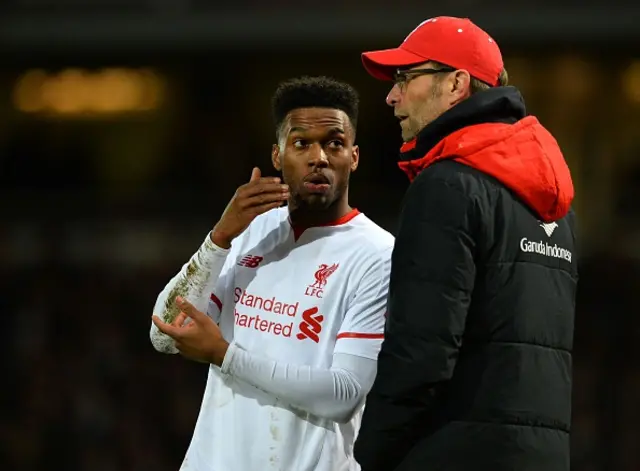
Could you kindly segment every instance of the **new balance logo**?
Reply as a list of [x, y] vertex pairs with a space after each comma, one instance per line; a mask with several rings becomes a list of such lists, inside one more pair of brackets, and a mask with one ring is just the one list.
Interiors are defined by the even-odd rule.
[[558, 226], [559, 225], [555, 222], [550, 222], [552, 223], [540, 223], [540, 228], [541, 226], [549, 238], [550, 237], [551, 237], [553, 233]]
[[242, 266], [250, 268], [257, 268], [262, 261], [263, 261], [263, 257], [259, 256], [249, 255], [247, 255], [241, 259], [237, 264], [238, 266]]
[[303, 311], [302, 316], [303, 321], [300, 324], [299, 328], [300, 332], [296, 336], [298, 340], [311, 339], [314, 343], [319, 343], [319, 335], [322, 329], [322, 325], [321, 324], [324, 318], [322, 314], [318, 314], [318, 307], [314, 307]]

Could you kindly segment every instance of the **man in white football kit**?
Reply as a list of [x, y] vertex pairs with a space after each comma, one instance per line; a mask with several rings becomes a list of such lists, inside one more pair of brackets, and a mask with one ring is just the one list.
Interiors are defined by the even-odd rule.
[[261, 177], [259, 169], [254, 169], [250, 182], [240, 187], [221, 218], [196, 253], [159, 295], [155, 307], [150, 339], [158, 352], [180, 353], [190, 359], [211, 363], [199, 417], [181, 470], [206, 471], [348, 471], [360, 469], [352, 454], [365, 398], [375, 377], [377, 357], [383, 337], [393, 237], [347, 203], [349, 175], [358, 167], [359, 151], [354, 144], [358, 107], [357, 93], [349, 85], [324, 77], [304, 78], [282, 82], [272, 99], [279, 143], [273, 146], [272, 162], [284, 179]]

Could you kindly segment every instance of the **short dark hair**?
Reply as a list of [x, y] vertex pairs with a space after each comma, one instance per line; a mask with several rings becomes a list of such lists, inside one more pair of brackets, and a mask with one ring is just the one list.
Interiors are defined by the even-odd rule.
[[359, 97], [357, 92], [351, 85], [326, 76], [305, 76], [286, 80], [279, 84], [272, 98], [272, 110], [275, 123], [277, 136], [279, 137], [284, 120], [291, 111], [301, 108], [316, 108], [314, 107], [337, 109], [342, 111], [349, 117], [354, 133], [357, 126], [359, 102]]
[[[471, 77], [470, 84], [470, 94], [472, 95], [489, 89], [493, 87], [487, 83], [480, 80], [474, 77]], [[509, 82], [509, 78], [507, 70], [504, 67], [499, 75], [498, 82], [498, 87], [507, 86]], [[436, 67], [443, 68], [449, 68], [449, 66], [436, 61], [430, 61], [428, 62]], [[439, 79], [443, 76], [435, 75], [437, 81]]]
[[[470, 86], [470, 91], [472, 95], [479, 92], [487, 90], [492, 87], [488, 84], [477, 79], [472, 76]], [[499, 76], [498, 81], [498, 86], [507, 86], [509, 82], [509, 78], [507, 70], [503, 68]]]

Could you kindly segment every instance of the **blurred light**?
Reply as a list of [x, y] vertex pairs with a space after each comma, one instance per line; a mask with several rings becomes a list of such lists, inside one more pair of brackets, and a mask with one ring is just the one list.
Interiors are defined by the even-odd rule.
[[14, 106], [20, 111], [27, 113], [52, 114], [59, 116], [77, 116], [108, 115], [152, 111], [160, 107], [163, 101], [165, 92], [164, 80], [153, 71], [148, 69], [135, 69], [113, 68], [93, 71], [72, 68], [56, 73], [52, 73], [41, 70], [30, 70], [20, 77], [15, 85], [13, 93]]
[[579, 101], [587, 99], [594, 87], [595, 76], [592, 63], [587, 61], [582, 58], [574, 56], [564, 56], [555, 60], [552, 76], [553, 80], [554, 90], [558, 98], [569, 101]]
[[41, 91], [47, 78], [46, 72], [42, 70], [33, 70], [24, 74], [18, 81], [13, 92], [13, 99], [15, 107], [24, 112], [31, 113], [41, 111], [44, 106]]
[[85, 84], [87, 79], [81, 70], [73, 69], [69, 69], [64, 71], [58, 75], [46, 79], [39, 91], [41, 95], [44, 106], [49, 107], [61, 114], [74, 114], [81, 113], [83, 108], [87, 101]]
[[632, 63], [623, 74], [622, 81], [623, 89], [629, 100], [640, 104], [640, 59]]
[[142, 110], [152, 110], [158, 108], [161, 103], [161, 99], [164, 95], [165, 91], [163, 82], [154, 71], [147, 69], [143, 69], [139, 71], [139, 76], [143, 82], [142, 90], [145, 91], [139, 104]]

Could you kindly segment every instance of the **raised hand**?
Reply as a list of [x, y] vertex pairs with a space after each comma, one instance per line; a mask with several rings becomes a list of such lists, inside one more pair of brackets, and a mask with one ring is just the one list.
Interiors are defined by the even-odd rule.
[[288, 186], [280, 183], [280, 177], [262, 177], [259, 168], [254, 168], [249, 182], [239, 187], [227, 206], [222, 216], [211, 233], [211, 239], [218, 247], [229, 248], [233, 239], [242, 233], [257, 216], [281, 205], [289, 199], [289, 190]]

